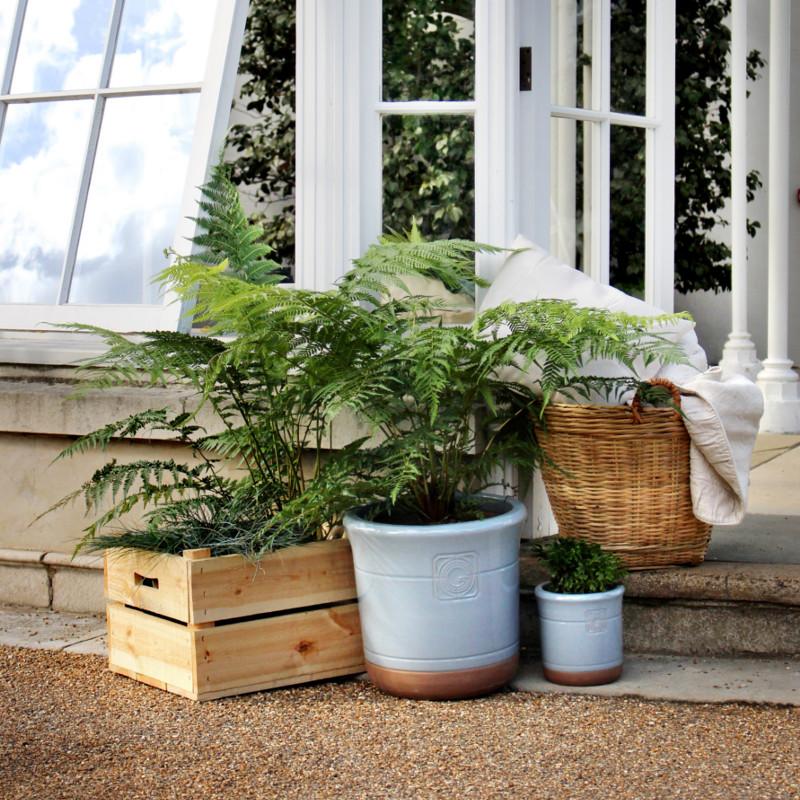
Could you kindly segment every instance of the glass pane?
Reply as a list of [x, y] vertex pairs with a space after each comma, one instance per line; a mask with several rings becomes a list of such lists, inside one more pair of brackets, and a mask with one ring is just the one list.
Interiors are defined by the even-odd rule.
[[139, 0], [125, 4], [111, 79], [111, 86], [127, 86], [197, 82], [203, 80], [217, 1], [213, 0]]
[[610, 205], [610, 281], [612, 285], [638, 297], [643, 297], [644, 286], [645, 238], [645, 178], [646, 130], [639, 128], [612, 126], [610, 138], [611, 156]]
[[112, 0], [28, 0], [11, 91], [17, 93], [94, 87], [98, 84], [106, 40]]
[[474, 96], [475, 74], [475, 61], [474, 0], [423, 0], [410, 4], [404, 0], [383, 0], [383, 98], [388, 101], [433, 100], [471, 100]]
[[5, 129], [0, 150], [0, 303], [53, 303], [57, 301], [60, 278], [71, 224], [92, 112], [92, 101], [61, 102], [12, 105], [8, 107]]
[[415, 221], [425, 237], [474, 239], [474, 142], [473, 119], [466, 117], [433, 117], [391, 116], [383, 120], [383, 229], [402, 233], [410, 229]]
[[592, 95], [592, 43], [593, 15], [597, 12], [595, 0], [558, 0], [552, 5], [551, 22], [551, 95], [553, 104], [566, 107], [593, 108]]
[[198, 94], [182, 94], [112, 99], [107, 101], [69, 300], [76, 303], [159, 303], [158, 289], [151, 279], [167, 265], [163, 250], [172, 245], [180, 214], [180, 207], [196, 114]]
[[644, 115], [646, 110], [646, 54], [647, 0], [611, 0], [611, 73], [610, 94], [611, 110], [640, 115]]
[[562, 118], [551, 118], [551, 250], [562, 262], [588, 272], [591, 252], [590, 241], [591, 207], [591, 139], [595, 128], [594, 124]]
[[[241, 53], [237, 86], [238, 96], [231, 113], [225, 160], [231, 162], [233, 178], [240, 188], [240, 193], [246, 212], [257, 219], [264, 229], [264, 239], [274, 250], [270, 257], [282, 264], [287, 277], [293, 277], [295, 256], [296, 183], [296, 3], [292, 0], [271, 0], [267, 4], [254, 5], [248, 21]], [[263, 43], [268, 41], [271, 45], [266, 51]]]

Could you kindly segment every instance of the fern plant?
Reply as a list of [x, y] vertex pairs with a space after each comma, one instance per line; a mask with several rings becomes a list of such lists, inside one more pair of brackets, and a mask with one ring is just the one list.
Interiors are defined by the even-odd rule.
[[[490, 248], [470, 242], [441, 242], [401, 241], [394, 237], [371, 247], [341, 283], [339, 295], [369, 308], [358, 312], [356, 325], [318, 354], [309, 354], [304, 370], [326, 369], [326, 377], [318, 383], [330, 417], [345, 409], [365, 421], [380, 441], [353, 453], [352, 473], [382, 501], [376, 513], [382, 518], [432, 524], [459, 520], [482, 513], [471, 496], [498, 483], [496, 476], [509, 465], [528, 475], [541, 456], [532, 422], [556, 393], [569, 389], [573, 396], [586, 398], [598, 390], [612, 396], [639, 385], [635, 378], [615, 380], [582, 375], [582, 367], [592, 359], [611, 359], [624, 363], [634, 375], [636, 362], [675, 362], [683, 357], [666, 337], [653, 332], [653, 319], [578, 307], [568, 301], [548, 300], [504, 304], [479, 316], [470, 327], [445, 326], [442, 317], [447, 305], [433, 297], [408, 295], [398, 298], [392, 290], [410, 274], [434, 275], [451, 288], [474, 280], [473, 254]], [[526, 376], [532, 369], [541, 376], [532, 384]]]
[[534, 546], [534, 552], [550, 574], [550, 581], [546, 588], [554, 593], [581, 594], [604, 592], [613, 588], [621, 582], [627, 573], [622, 561], [616, 554], [603, 550], [600, 545], [576, 538], [566, 537], [556, 537], [543, 541], [539, 541]]
[[198, 206], [202, 214], [193, 220], [200, 231], [192, 238], [196, 251], [188, 260], [212, 266], [226, 261], [229, 274], [252, 283], [280, 283], [284, 278], [281, 265], [268, 257], [273, 249], [263, 241], [264, 231], [259, 224], [249, 223], [241, 204], [238, 190], [230, 181], [231, 167], [220, 160], [213, 168], [210, 180], [200, 188], [201, 196]]
[[[91, 521], [77, 549], [94, 550], [116, 547], [175, 552], [194, 547], [211, 547], [215, 554], [240, 553], [255, 555], [335, 530], [337, 515], [323, 511], [287, 524], [283, 510], [330, 470], [323, 457], [331, 425], [313, 375], [302, 369], [306, 353], [316, 352], [333, 330], [348, 327], [352, 301], [338, 302], [335, 293], [317, 295], [279, 287], [278, 265], [267, 259], [269, 248], [260, 242], [260, 229], [249, 224], [234, 190], [221, 167], [203, 189], [205, 213], [195, 243], [202, 249], [195, 258], [179, 258], [159, 276], [205, 322], [208, 335], [159, 331], [127, 336], [96, 327], [68, 326], [103, 337], [106, 352], [82, 365], [83, 391], [123, 385], [168, 386], [184, 390], [191, 411], [177, 414], [166, 408], [149, 410], [114, 422], [78, 439], [58, 456], [69, 458], [116, 441], [157, 432], [189, 448], [190, 462], [144, 458], [126, 464], [112, 460], [53, 508], [82, 498]], [[214, 421], [208, 431], [199, 424], [201, 413]], [[132, 512], [142, 513], [141, 524], [130, 523]], [[349, 495], [335, 507], [352, 504]], [[316, 333], [321, 319], [324, 336]], [[220, 264], [207, 264], [224, 256]], [[339, 484], [346, 495], [346, 481]]]

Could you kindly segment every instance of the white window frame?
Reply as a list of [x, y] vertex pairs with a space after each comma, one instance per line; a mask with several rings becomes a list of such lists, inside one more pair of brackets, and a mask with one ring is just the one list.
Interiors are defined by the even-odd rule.
[[[645, 130], [645, 300], [665, 311], [672, 311], [674, 300], [674, 169], [675, 95], [675, 0], [647, 0], [646, 108], [643, 116], [612, 111], [610, 99], [611, 43], [611, 0], [595, 0], [596, 13], [592, 14], [593, 93], [591, 109], [555, 105], [551, 103], [549, 78], [540, 82], [537, 101], [540, 106], [549, 106], [549, 117], [594, 124], [589, 179], [591, 193], [587, 210], [590, 214], [589, 269], [592, 277], [602, 283], [609, 284], [610, 238], [610, 138], [612, 125], [637, 127]], [[538, 47], [549, 49], [551, 3], [560, 0], [537, 0], [538, 20]], [[550, 197], [549, 145], [544, 148], [536, 168], [538, 192]], [[540, 132], [540, 138], [549, 140], [550, 134], [549, 128]], [[540, 243], [550, 239], [547, 233]]]
[[[610, 125], [631, 125], [646, 130], [645, 298], [665, 311], [673, 309], [674, 253], [674, 59], [675, 0], [648, 0], [646, 114], [642, 116], [613, 112], [610, 107], [611, 0], [599, 0], [600, 13], [593, 15], [594, 92], [593, 110], [552, 106], [550, 95], [550, 17], [552, 0], [476, 0], [476, 80], [474, 101], [382, 102], [381, 23], [382, 3], [378, 0], [298, 0], [297, 285], [311, 289], [328, 289], [381, 232], [381, 118], [387, 114], [439, 115], [447, 113], [474, 117], [475, 143], [475, 239], [507, 247], [518, 232], [548, 248], [550, 223], [550, 116], [595, 123], [599, 129], [592, 161], [591, 276], [606, 284], [609, 278]], [[520, 46], [533, 48], [533, 91], [518, 91]], [[478, 273], [491, 281], [502, 263], [503, 255], [479, 257]]]
[[[509, 243], [520, 229], [517, 170], [518, 154], [517, 119], [521, 103], [517, 89], [519, 32], [517, 28], [518, 0], [476, 0], [476, 80], [474, 101], [382, 101], [382, 3], [378, 0], [298, 0], [297, 102], [297, 208], [296, 283], [303, 288], [323, 290], [331, 286], [381, 233], [382, 117], [389, 115], [458, 115], [474, 117], [475, 147], [476, 240], [501, 244]], [[502, 262], [502, 256], [482, 256], [477, 267], [481, 275], [492, 278]]]
[[187, 253], [197, 225], [189, 218], [197, 213], [198, 187], [206, 181], [212, 164], [216, 161], [226, 134], [239, 56], [250, 0], [218, 0], [216, 9], [204, 79], [198, 83], [110, 88], [109, 81], [125, 0], [114, 0], [100, 79], [92, 90], [69, 90], [21, 94], [10, 92], [14, 64], [18, 52], [27, 0], [19, 0], [13, 26], [8, 58], [0, 78], [0, 133], [8, 104], [86, 99], [94, 101], [93, 112], [58, 299], [57, 304], [0, 304], [0, 360], [63, 363], [63, 359], [73, 360], [76, 352], [85, 353], [86, 344], [78, 345], [63, 332], [44, 336], [28, 333], [53, 330], [53, 324], [70, 323], [90, 324], [124, 332], [184, 327], [181, 306], [173, 293], [167, 293], [162, 304], [75, 304], [66, 302], [73, 269], [106, 100], [115, 97], [192, 93], [199, 95], [196, 125], [181, 200], [180, 219], [172, 245], [177, 253]]

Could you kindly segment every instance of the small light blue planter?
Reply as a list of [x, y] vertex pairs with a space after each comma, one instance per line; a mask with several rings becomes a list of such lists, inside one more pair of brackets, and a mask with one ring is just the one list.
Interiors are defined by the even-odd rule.
[[486, 499], [503, 513], [482, 520], [429, 526], [387, 524], [364, 519], [357, 510], [345, 515], [344, 526], [352, 546], [367, 670], [374, 683], [389, 693], [405, 697], [447, 699], [480, 695], [504, 686], [514, 675], [518, 665], [519, 637], [519, 538], [526, 511], [518, 500]]
[[535, 588], [538, 609], [543, 670], [546, 680], [563, 685], [599, 685], [615, 681], [622, 674], [623, 654], [622, 602], [625, 587], [621, 585], [607, 592], [584, 594], [564, 594], [551, 592], [544, 588], [548, 584], [541, 584]]

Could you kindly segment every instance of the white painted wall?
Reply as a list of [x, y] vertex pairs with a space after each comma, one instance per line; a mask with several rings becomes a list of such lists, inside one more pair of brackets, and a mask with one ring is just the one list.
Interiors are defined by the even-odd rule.
[[[767, 205], [768, 163], [769, 13], [769, 3], [764, 0], [749, 0], [748, 37], [749, 49], [758, 49], [767, 62], [758, 81], [750, 84], [751, 93], [748, 102], [748, 169], [759, 169], [764, 185], [748, 208], [749, 218], [760, 220], [762, 227], [755, 239], [751, 239], [749, 252], [748, 323], [760, 359], [766, 356], [767, 339], [767, 251], [768, 209]], [[800, 205], [793, 195], [800, 187], [800, 0], [792, 0], [792, 68], [790, 82], [790, 96], [786, 98], [791, 108], [790, 163], [785, 166], [789, 171], [793, 196], [790, 200], [789, 287], [789, 357], [800, 363], [800, 314], [792, 311], [800, 308]], [[696, 318], [699, 340], [706, 350], [711, 363], [718, 363], [731, 324], [730, 293], [694, 292], [687, 295], [675, 294], [675, 310], [687, 310]], [[717, 232], [721, 240], [730, 243], [730, 230], [723, 227]]]

